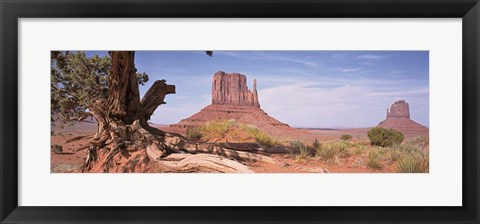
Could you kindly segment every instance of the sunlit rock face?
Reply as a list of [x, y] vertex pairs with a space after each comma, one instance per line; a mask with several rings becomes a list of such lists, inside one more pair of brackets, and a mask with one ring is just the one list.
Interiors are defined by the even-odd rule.
[[409, 104], [404, 101], [406, 100], [400, 100], [391, 105], [390, 110], [387, 109], [387, 118], [406, 118], [410, 119], [409, 106]]
[[391, 105], [390, 109], [387, 109], [387, 115], [384, 121], [380, 122], [378, 126], [386, 128], [390, 128], [398, 130], [402, 132], [409, 133], [423, 133], [429, 130], [422, 125], [417, 123], [410, 119], [409, 104], [404, 100], [400, 100], [395, 102]]
[[247, 80], [246, 76], [239, 73], [233, 73], [229, 74], [221, 71], [215, 73], [212, 82], [212, 104], [223, 105], [253, 106], [259, 108], [260, 106], [258, 99], [258, 96], [256, 88], [256, 79], [254, 82], [253, 92], [248, 89], [247, 84]]

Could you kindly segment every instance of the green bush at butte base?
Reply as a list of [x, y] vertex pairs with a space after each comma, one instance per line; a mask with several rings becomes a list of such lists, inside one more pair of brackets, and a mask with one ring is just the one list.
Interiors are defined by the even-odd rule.
[[395, 144], [400, 144], [404, 139], [404, 135], [400, 132], [396, 130], [378, 127], [374, 127], [368, 131], [368, 137], [370, 140], [372, 145], [375, 145], [385, 147], [389, 147]]

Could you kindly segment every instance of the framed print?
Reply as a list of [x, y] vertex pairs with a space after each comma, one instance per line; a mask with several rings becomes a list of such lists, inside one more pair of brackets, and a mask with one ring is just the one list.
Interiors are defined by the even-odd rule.
[[1, 223], [114, 223], [219, 222], [260, 223], [264, 222], [367, 223], [371, 222], [404, 223], [479, 223], [478, 148], [479, 3], [475, 0], [461, 1], [274, 1], [253, 2], [219, 1], [40, 1], [2, 1], [1, 56], [1, 193]]

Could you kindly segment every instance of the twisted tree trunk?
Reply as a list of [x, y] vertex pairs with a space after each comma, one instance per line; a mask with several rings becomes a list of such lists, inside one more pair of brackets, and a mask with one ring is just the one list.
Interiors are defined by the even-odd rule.
[[149, 126], [147, 122], [159, 105], [166, 104], [164, 100], [166, 95], [175, 93], [175, 86], [166, 84], [165, 80], [156, 81], [141, 100], [139, 92], [134, 61], [134, 51], [114, 51], [110, 53], [112, 60], [112, 68], [108, 77], [108, 97], [106, 101], [100, 100], [95, 102], [90, 108], [90, 112], [96, 119], [98, 123], [98, 129], [90, 145], [77, 150], [86, 149], [87, 157], [81, 171], [88, 172], [252, 172], [247, 166], [230, 159], [275, 162], [270, 158], [265, 156], [233, 151], [209, 144], [199, 144], [191, 143], [181, 136], [164, 132]]

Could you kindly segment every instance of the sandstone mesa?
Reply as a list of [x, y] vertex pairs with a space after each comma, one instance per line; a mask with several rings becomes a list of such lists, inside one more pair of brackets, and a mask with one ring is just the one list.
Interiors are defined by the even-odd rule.
[[423, 133], [428, 131], [428, 129], [412, 120], [410, 118], [409, 104], [404, 100], [400, 100], [395, 102], [391, 106], [389, 110], [387, 107], [387, 112], [386, 119], [378, 124], [378, 126], [386, 128], [390, 128], [395, 129], [402, 132], [411, 133]]
[[186, 129], [202, 125], [209, 121], [216, 120], [229, 120], [233, 119], [239, 122], [252, 125], [272, 135], [281, 136], [292, 134], [303, 130], [292, 128], [270, 116], [266, 112], [261, 109], [256, 86], [256, 79], [253, 83], [253, 91], [249, 90], [247, 84], [247, 79], [245, 75], [238, 73], [227, 73], [219, 71], [214, 74], [212, 81], [212, 103], [204, 108], [199, 112], [175, 124], [171, 127]]

